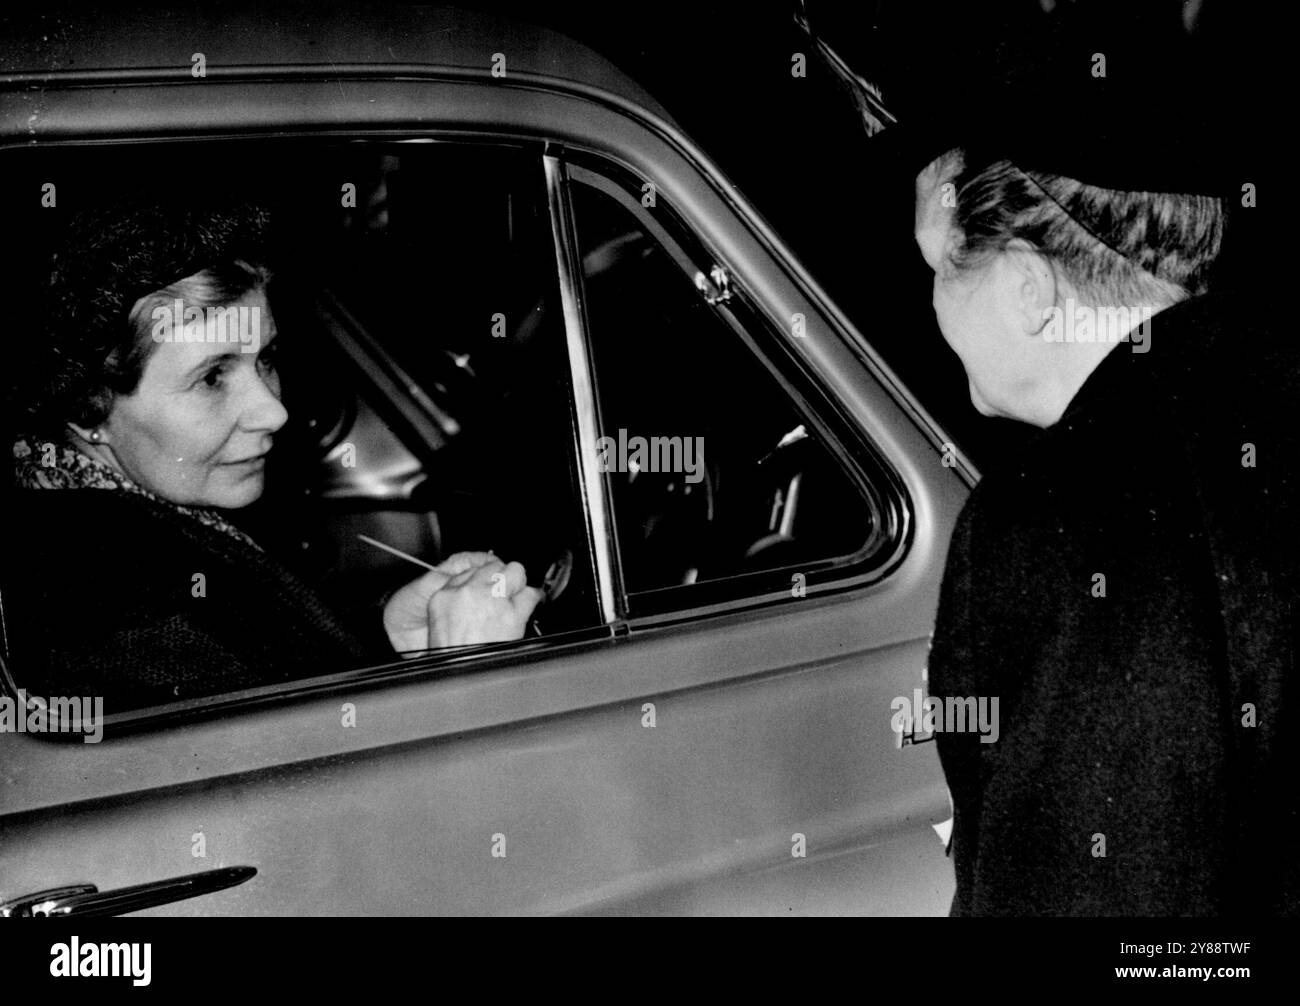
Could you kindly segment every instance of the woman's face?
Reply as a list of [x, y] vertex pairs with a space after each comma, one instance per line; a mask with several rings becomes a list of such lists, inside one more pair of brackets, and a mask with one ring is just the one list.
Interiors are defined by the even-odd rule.
[[241, 352], [241, 343], [164, 341], [155, 346], [134, 393], [116, 398], [107, 420], [99, 427], [102, 443], [124, 474], [142, 487], [174, 503], [211, 508], [238, 508], [251, 504], [263, 493], [266, 456], [272, 445], [273, 434], [285, 424], [288, 414], [280, 402], [280, 381], [274, 363], [276, 328], [263, 290], [255, 289], [231, 305], [248, 308], [259, 329], [251, 345], [260, 348], [256, 353]]

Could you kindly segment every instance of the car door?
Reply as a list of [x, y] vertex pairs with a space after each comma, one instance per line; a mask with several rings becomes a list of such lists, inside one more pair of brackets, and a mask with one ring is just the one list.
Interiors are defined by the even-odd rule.
[[[946, 540], [967, 488], [960, 469], [944, 463], [941, 437], [858, 335], [697, 150], [658, 121], [577, 91], [531, 89], [524, 104], [505, 87], [465, 81], [230, 81], [200, 91], [157, 82], [147, 111], [109, 85], [47, 91], [44, 112], [52, 140], [153, 142], [184, 129], [195, 143], [273, 126], [286, 136], [326, 130], [353, 143], [375, 138], [532, 144], [551, 231], [550, 291], [568, 379], [566, 455], [579, 511], [578, 565], [590, 583], [586, 613], [539, 637], [464, 653], [439, 653], [126, 716], [93, 745], [16, 732], [0, 733], [0, 901], [80, 884], [107, 891], [144, 889], [130, 905], [159, 914], [357, 914], [633, 912], [943, 912], [951, 895], [951, 870], [932, 827], [950, 814], [934, 748], [892, 728], [893, 700], [920, 688]], [[620, 393], [601, 357], [612, 330], [597, 327], [598, 244], [585, 244], [581, 192], [622, 193], [644, 248], [674, 264], [711, 319], [787, 399], [781, 402], [841, 480], [859, 490], [869, 521], [852, 556], [789, 554], [758, 570], [682, 567], [672, 583], [635, 580], [656, 543], [638, 537], [624, 470], [611, 470], [600, 437], [619, 438], [609, 407]], [[779, 538], [797, 468], [758, 485], [742, 508]], [[5, 668], [12, 698], [22, 669]]]

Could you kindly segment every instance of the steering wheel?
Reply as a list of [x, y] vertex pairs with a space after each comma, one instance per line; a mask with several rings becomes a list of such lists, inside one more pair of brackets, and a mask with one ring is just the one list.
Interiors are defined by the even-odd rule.
[[639, 540], [633, 546], [638, 556], [631, 564], [639, 573], [640, 584], [632, 584], [632, 589], [650, 589], [691, 583], [709, 563], [710, 530], [717, 516], [716, 491], [718, 475], [712, 459], [706, 456], [697, 483], [687, 482], [682, 473], [632, 471], [611, 473], [615, 509], [621, 514], [620, 523], [628, 529], [639, 529]]
[[796, 523], [799, 497], [797, 488], [809, 466], [809, 456], [813, 442], [800, 426], [781, 440], [774, 449], [758, 462], [768, 471], [771, 482], [768, 497], [773, 515], [780, 511], [782, 518], [782, 528], [772, 528], [750, 544], [743, 554], [742, 562], [751, 569], [797, 562], [803, 558], [803, 547], [791, 529]]
[[553, 602], [559, 598], [567, 587], [571, 577], [574, 563], [574, 556], [571, 549], [564, 548], [559, 556], [552, 562], [543, 579], [541, 588], [543, 596], [539, 604]]
[[573, 551], [566, 546], [548, 568], [541, 584], [542, 597], [529, 619], [524, 635], [540, 636], [544, 634], [537, 617], [538, 611], [546, 605], [554, 603], [564, 592], [570, 581], [574, 564]]

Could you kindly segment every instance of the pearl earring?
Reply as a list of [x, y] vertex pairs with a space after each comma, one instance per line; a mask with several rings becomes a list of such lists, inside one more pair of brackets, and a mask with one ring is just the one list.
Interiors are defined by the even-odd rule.
[[97, 430], [95, 430], [90, 433], [90, 440], [93, 442], [99, 442], [101, 438], [100, 432]]

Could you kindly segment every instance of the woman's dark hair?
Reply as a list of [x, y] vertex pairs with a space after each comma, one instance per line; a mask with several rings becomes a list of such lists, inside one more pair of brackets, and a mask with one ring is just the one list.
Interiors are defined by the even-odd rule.
[[44, 302], [39, 343], [34, 347], [20, 390], [20, 420], [32, 429], [53, 433], [69, 421], [84, 426], [98, 426], [108, 416], [115, 396], [134, 392], [157, 341], [151, 338], [152, 309], [180, 298], [188, 308], [224, 306], [269, 283], [271, 272], [265, 265], [269, 216], [263, 208], [246, 204], [197, 207], [136, 200], [79, 214], [69, 222], [68, 236], [55, 255]]

